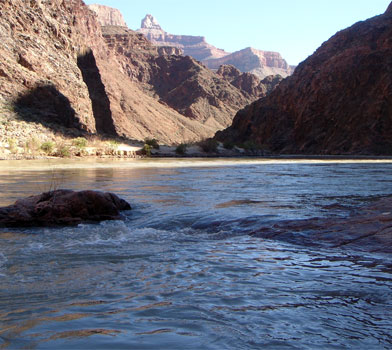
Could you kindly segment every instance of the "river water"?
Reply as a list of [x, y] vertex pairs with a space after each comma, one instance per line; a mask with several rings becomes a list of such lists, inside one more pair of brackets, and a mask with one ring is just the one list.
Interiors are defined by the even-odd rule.
[[133, 210], [125, 213], [125, 220], [98, 224], [84, 224], [74, 228], [0, 229], [0, 348], [11, 349], [331, 349], [392, 349], [392, 257], [387, 254], [313, 246], [309, 247], [276, 240], [268, 240], [248, 235], [262, 225], [282, 220], [332, 216], [343, 217], [353, 208], [385, 195], [392, 195], [392, 162], [373, 162], [225, 160], [172, 160], [136, 161], [127, 162], [3, 162], [0, 171], [0, 205], [11, 204], [15, 199], [54, 188], [95, 189], [114, 192], [131, 203]]

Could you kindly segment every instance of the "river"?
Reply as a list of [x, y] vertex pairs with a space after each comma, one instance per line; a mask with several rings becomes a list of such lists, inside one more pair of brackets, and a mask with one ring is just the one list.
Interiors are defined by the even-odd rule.
[[305, 219], [315, 217], [345, 217], [351, 209], [383, 196], [392, 194], [392, 161], [252, 160], [210, 160], [62, 161], [2, 162], [0, 170], [0, 205], [9, 205], [18, 198], [55, 188], [94, 189], [114, 192], [131, 203], [133, 210], [126, 212], [124, 220], [66, 228], [0, 229], [0, 348], [9, 349], [290, 349], [368, 349], [392, 349], [392, 258], [389, 254], [316, 246], [305, 246], [279, 240], [268, 240], [248, 235], [262, 225], [289, 219]]

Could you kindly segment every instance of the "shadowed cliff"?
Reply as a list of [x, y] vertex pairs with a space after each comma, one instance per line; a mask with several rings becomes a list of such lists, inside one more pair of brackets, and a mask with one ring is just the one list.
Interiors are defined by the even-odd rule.
[[106, 92], [104, 84], [102, 82], [101, 76], [95, 60], [94, 54], [91, 50], [87, 50], [87, 52], [78, 55], [77, 62], [78, 66], [82, 73], [83, 79], [87, 86], [92, 105], [94, 120], [95, 118], [96, 129], [99, 134], [117, 135], [115, 128], [110, 106], [110, 102]]
[[14, 109], [20, 119], [30, 122], [38, 122], [49, 128], [57, 130], [59, 125], [69, 128], [83, 129], [83, 127], [76, 115], [75, 111], [72, 107], [68, 98], [58, 91], [54, 85], [46, 84], [38, 84], [35, 88], [18, 97], [14, 102]]
[[392, 154], [392, 40], [392, 11], [388, 10], [385, 14], [360, 22], [345, 30], [339, 32], [324, 44], [311, 56], [298, 66], [294, 74], [285, 80], [267, 97], [257, 101], [238, 112], [231, 127], [224, 131], [217, 133], [216, 138], [220, 140], [229, 140], [236, 143], [240, 143], [250, 140], [263, 148], [267, 148], [276, 153], [329, 154], [360, 154], [387, 155]]

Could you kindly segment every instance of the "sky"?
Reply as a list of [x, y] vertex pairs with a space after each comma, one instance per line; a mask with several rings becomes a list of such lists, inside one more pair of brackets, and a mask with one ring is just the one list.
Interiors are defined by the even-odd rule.
[[119, 9], [122, 13], [129, 28], [135, 30], [139, 29], [141, 21], [146, 14], [151, 14], [157, 19], [163, 30], [171, 34], [205, 36], [207, 42], [228, 52], [233, 52], [248, 47], [268, 51], [278, 51], [290, 65], [296, 65], [313, 53], [323, 42], [327, 40], [338, 31], [348, 27], [355, 23], [385, 12], [391, 0], [198, 0], [194, 1], [184, 0], [84, 0], [86, 4], [101, 4]]

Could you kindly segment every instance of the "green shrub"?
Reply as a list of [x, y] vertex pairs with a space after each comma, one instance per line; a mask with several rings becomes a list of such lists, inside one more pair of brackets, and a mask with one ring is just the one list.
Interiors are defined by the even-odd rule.
[[148, 157], [152, 156], [151, 155], [151, 152], [153, 148], [151, 145], [147, 144], [145, 144], [142, 150], [142, 154]]
[[40, 142], [37, 138], [33, 137], [31, 139], [27, 140], [24, 147], [26, 153], [30, 153], [35, 154], [40, 148]]
[[199, 143], [199, 145], [204, 152], [209, 153], [217, 152], [218, 143], [216, 140], [212, 139], [208, 139]]
[[66, 145], [60, 145], [57, 150], [57, 154], [59, 157], [63, 157], [63, 158], [71, 156], [70, 147]]
[[119, 142], [115, 140], [110, 140], [108, 141], [110, 145], [117, 148], [119, 144]]
[[111, 140], [107, 142], [107, 146], [105, 148], [105, 154], [109, 154], [114, 155], [116, 152], [118, 148], [119, 144], [116, 140]]
[[150, 146], [155, 149], [159, 149], [160, 147], [158, 143], [158, 139], [157, 141], [154, 137], [153, 139], [146, 138], [145, 140], [145, 144], [149, 145]]
[[10, 138], [6, 141], [8, 141], [9, 149], [11, 153], [15, 153], [17, 150], [17, 140], [12, 138]]
[[53, 142], [52, 141], [49, 141], [42, 143], [40, 148], [47, 154], [49, 155], [53, 153], [54, 147], [55, 146]]
[[88, 142], [86, 138], [80, 137], [73, 139], [72, 144], [77, 147], [77, 148], [82, 149], [86, 147], [87, 147]]
[[186, 153], [187, 149], [187, 144], [183, 144], [183, 143], [179, 145], [178, 145], [175, 150], [176, 154], [180, 155], [184, 155]]

